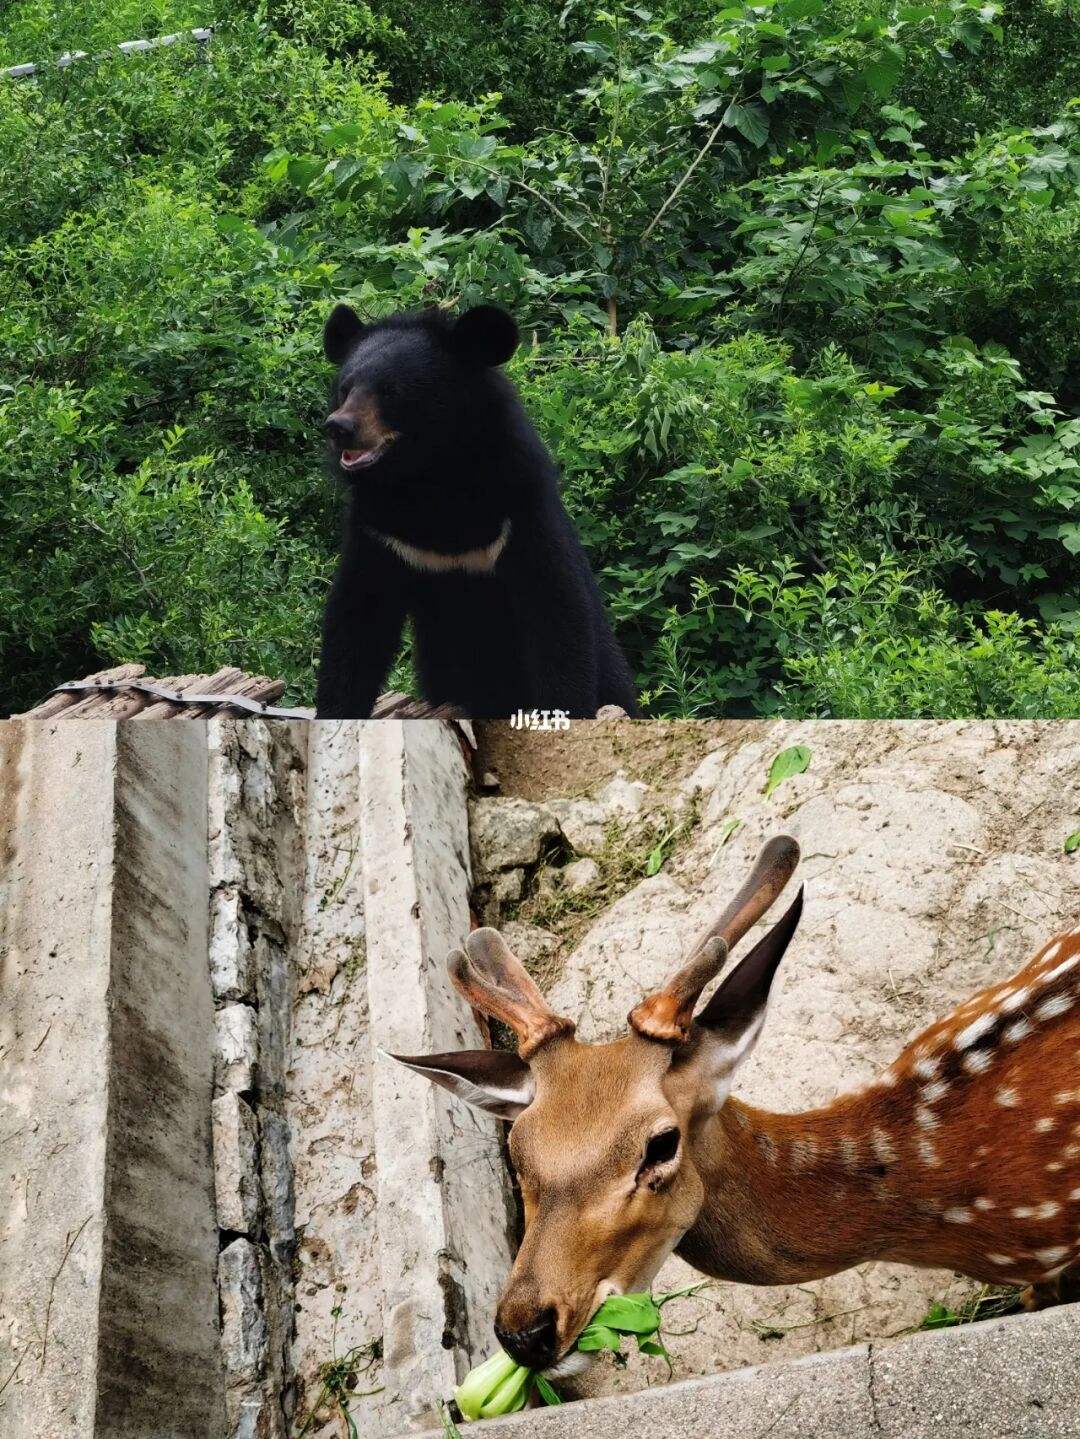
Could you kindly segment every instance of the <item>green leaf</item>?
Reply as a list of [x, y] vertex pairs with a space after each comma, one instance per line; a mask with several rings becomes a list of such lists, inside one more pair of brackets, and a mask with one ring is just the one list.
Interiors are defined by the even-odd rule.
[[542, 1373], [536, 1372], [534, 1376], [534, 1381], [537, 1391], [546, 1404], [550, 1406], [557, 1406], [563, 1403], [559, 1395]]
[[462, 156], [467, 159], [474, 160], [484, 160], [493, 153], [496, 147], [496, 139], [492, 136], [464, 136], [459, 142], [459, 149]]
[[1080, 851], [1080, 828], [1072, 833], [1065, 839], [1063, 848], [1066, 854], [1071, 854]]
[[354, 144], [363, 138], [365, 132], [364, 127], [356, 123], [344, 123], [321, 130], [322, 143], [328, 148], [334, 148], [346, 144]]
[[660, 1311], [651, 1294], [613, 1295], [605, 1301], [593, 1317], [591, 1323], [597, 1323], [625, 1333], [646, 1334], [655, 1333], [660, 1324]]
[[692, 49], [680, 52], [673, 57], [680, 63], [694, 65], [710, 62], [727, 47], [717, 42], [710, 41], [700, 44]]
[[957, 1314], [939, 1302], [933, 1301], [919, 1327], [927, 1330], [954, 1326], [959, 1322]]
[[326, 168], [326, 163], [323, 159], [309, 158], [296, 158], [289, 161], [287, 168], [288, 180], [299, 189], [305, 191], [315, 179], [321, 176]]
[[722, 847], [742, 825], [742, 820], [739, 818], [731, 818], [721, 826], [718, 843], [718, 848]]
[[774, 758], [769, 768], [764, 794], [768, 798], [782, 782], [806, 771], [810, 764], [811, 752], [806, 746], [796, 745], [780, 751]]
[[752, 144], [759, 147], [765, 143], [769, 133], [769, 117], [763, 106], [755, 104], [740, 104], [734, 102], [728, 106], [723, 117], [723, 124], [738, 131]]
[[650, 877], [656, 874], [662, 866], [666, 857], [668, 849], [674, 838], [674, 832], [670, 831], [663, 835], [655, 847], [650, 852], [647, 858], [645, 869], [646, 876]]
[[621, 1347], [621, 1336], [613, 1329], [593, 1322], [588, 1325], [579, 1337], [576, 1348], [582, 1352], [593, 1352], [603, 1350], [619, 1351]]
[[236, 215], [226, 213], [218, 216], [216, 220], [216, 225], [219, 231], [224, 234], [233, 234], [246, 233], [256, 235], [256, 231], [250, 220]]
[[869, 65], [864, 73], [867, 84], [872, 91], [881, 98], [887, 98], [894, 89], [900, 74], [900, 61], [896, 56], [886, 55]]
[[642, 1336], [638, 1336], [637, 1340], [639, 1351], [646, 1354], [670, 1359], [669, 1353], [663, 1345], [654, 1339]]

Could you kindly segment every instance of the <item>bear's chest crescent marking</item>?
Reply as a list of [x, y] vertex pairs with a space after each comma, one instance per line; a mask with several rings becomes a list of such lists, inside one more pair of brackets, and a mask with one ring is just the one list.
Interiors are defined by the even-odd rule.
[[459, 571], [474, 574], [488, 573], [492, 570], [503, 552], [510, 537], [511, 522], [506, 518], [496, 539], [486, 546], [455, 553], [447, 553], [421, 548], [399, 538], [368, 528], [368, 533], [385, 545], [402, 560], [414, 568], [432, 573]]

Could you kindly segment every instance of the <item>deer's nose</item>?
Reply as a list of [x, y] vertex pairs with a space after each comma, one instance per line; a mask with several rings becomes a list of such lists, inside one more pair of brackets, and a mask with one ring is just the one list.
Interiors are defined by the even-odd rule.
[[553, 1363], [557, 1356], [557, 1318], [555, 1309], [550, 1307], [541, 1311], [534, 1322], [523, 1328], [509, 1331], [496, 1323], [495, 1334], [501, 1346], [517, 1363], [534, 1370], [542, 1369]]

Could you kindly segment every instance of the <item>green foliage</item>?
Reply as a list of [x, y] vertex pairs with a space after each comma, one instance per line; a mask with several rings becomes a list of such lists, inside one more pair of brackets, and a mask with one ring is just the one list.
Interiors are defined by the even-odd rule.
[[43, 62], [67, 52], [95, 53], [122, 42], [166, 34], [207, 24], [206, 16], [213, 6], [203, 0], [111, 0], [110, 5], [89, 5], [83, 0], [10, 0], [0, 25], [0, 68], [28, 62]]
[[0, 18], [0, 51], [10, 63], [198, 23], [216, 24], [212, 43], [92, 61], [0, 86], [2, 317], [0, 321], [0, 676], [7, 707], [35, 700], [52, 682], [127, 658], [181, 673], [230, 661], [286, 675], [299, 698], [311, 697], [318, 616], [335, 550], [335, 498], [317, 462], [326, 375], [318, 335], [330, 301], [345, 295], [371, 314], [407, 305], [499, 300], [516, 310], [528, 339], [511, 371], [565, 475], [565, 494], [653, 713], [1080, 714], [1080, 124], [1075, 106], [1080, 27], [1067, 5], [832, 0], [598, 10], [590, 5], [249, 0], [229, 11], [148, 0], [54, 8], [24, 0]]
[[1019, 1290], [1014, 1287], [993, 1285], [984, 1285], [981, 1290], [964, 1301], [954, 1308], [939, 1301], [933, 1301], [917, 1329], [928, 1330], [954, 1327], [987, 1319], [995, 1319], [1019, 1309]]
[[1073, 0], [1024, 0], [1006, 4], [1000, 17], [1001, 42], [963, 54], [959, 64], [951, 52], [925, 56], [921, 64], [904, 72], [897, 93], [923, 116], [935, 137], [938, 154], [961, 151], [977, 136], [1004, 126], [1035, 127], [1044, 124], [1080, 93], [1080, 51], [1076, 10]]
[[1021, 718], [1069, 718], [1080, 714], [1080, 650], [1077, 643], [1016, 614], [990, 610], [977, 616], [965, 614], [936, 591], [912, 584], [910, 574], [890, 558], [874, 568], [851, 556], [841, 556], [837, 572], [827, 571], [805, 582], [793, 568], [779, 568], [769, 576], [742, 572], [735, 583], [736, 601], [764, 620], [790, 681], [778, 683], [773, 707], [791, 717], [839, 715], [855, 718], [1000, 715]]

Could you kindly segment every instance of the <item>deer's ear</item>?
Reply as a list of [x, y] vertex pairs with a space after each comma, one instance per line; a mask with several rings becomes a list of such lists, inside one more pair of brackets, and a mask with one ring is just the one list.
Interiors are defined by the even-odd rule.
[[386, 1055], [448, 1090], [473, 1108], [508, 1121], [514, 1120], [534, 1098], [535, 1082], [529, 1064], [510, 1052], [497, 1050], [475, 1050], [429, 1055], [409, 1056], [389, 1054]]
[[803, 891], [801, 887], [795, 899], [783, 916], [754, 947], [722, 983], [695, 1019], [701, 1038], [694, 1051], [693, 1062], [702, 1067], [701, 1105], [708, 1109], [719, 1109], [727, 1098], [735, 1074], [751, 1053], [763, 1028], [773, 978], [797, 928], [803, 908]]

